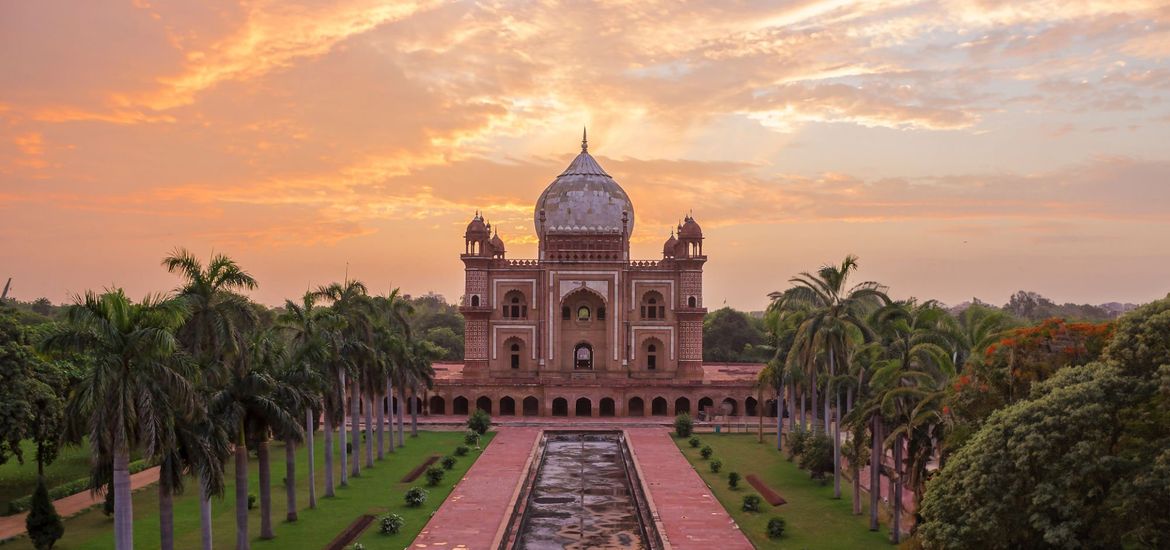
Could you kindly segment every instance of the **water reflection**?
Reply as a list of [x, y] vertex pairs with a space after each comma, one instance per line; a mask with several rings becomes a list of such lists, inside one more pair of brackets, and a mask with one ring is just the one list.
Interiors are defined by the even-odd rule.
[[614, 434], [549, 434], [545, 449], [545, 456], [532, 489], [524, 523], [518, 541], [518, 547], [529, 549], [554, 549], [612, 548], [637, 549], [646, 547], [640, 527], [635, 503], [628, 483], [619, 435]]

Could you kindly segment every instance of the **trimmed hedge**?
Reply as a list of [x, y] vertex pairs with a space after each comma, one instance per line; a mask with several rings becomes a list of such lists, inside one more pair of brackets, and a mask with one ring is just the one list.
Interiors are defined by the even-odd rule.
[[[48, 491], [50, 500], [56, 500], [80, 493], [90, 489], [90, 477], [75, 480], [55, 486]], [[11, 515], [25, 512], [30, 510], [31, 506], [32, 494], [10, 501], [4, 515]], [[155, 466], [152, 462], [145, 460], [138, 460], [129, 464], [129, 474], [134, 474]]]

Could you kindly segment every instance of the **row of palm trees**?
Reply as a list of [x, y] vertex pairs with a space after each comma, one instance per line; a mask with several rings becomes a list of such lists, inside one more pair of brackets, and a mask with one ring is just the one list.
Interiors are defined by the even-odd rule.
[[[234, 457], [237, 548], [248, 549], [248, 452], [255, 451], [258, 460], [261, 538], [273, 538], [269, 442], [274, 438], [285, 442], [287, 522], [297, 520], [295, 455], [298, 444], [308, 447], [308, 506], [317, 506], [313, 437], [321, 418], [325, 440], [324, 497], [335, 496], [334, 449], [340, 448], [340, 486], [361, 474], [362, 420], [358, 411], [365, 410], [365, 468], [374, 467], [374, 445], [378, 460], [404, 443], [404, 402], [410, 402], [411, 433], [418, 434], [414, 394], [432, 383], [431, 361], [442, 351], [412, 337], [408, 321], [412, 306], [395, 291], [373, 297], [362, 282], [349, 280], [308, 291], [299, 302], [289, 301], [276, 316], [242, 294], [258, 287], [255, 279], [226, 255], [215, 255], [206, 266], [185, 249], [177, 249], [161, 263], [182, 281], [173, 293], [150, 295], [136, 304], [119, 289], [79, 296], [62, 323], [42, 342], [45, 352], [79, 352], [91, 362], [80, 384], [71, 390], [66, 413], [71, 422], [63, 436], [66, 441], [79, 442], [87, 436], [93, 456], [93, 487], [113, 486], [116, 549], [133, 548], [129, 461], [134, 451], [160, 465], [159, 500], [161, 548], [174, 548], [172, 502], [192, 477], [199, 486], [202, 547], [212, 548], [211, 499], [225, 490], [226, 463]], [[397, 410], [390, 410], [390, 434], [385, 434], [384, 406], [397, 391]], [[340, 446], [332, 436], [340, 428]]]
[[[775, 389], [781, 411], [788, 401], [790, 432], [800, 426], [827, 436], [832, 440], [834, 496], [841, 497], [842, 427], [848, 430], [846, 457], [852, 476], [854, 514], [861, 514], [860, 470], [867, 456], [870, 466], [870, 528], [879, 529], [877, 512], [883, 460], [889, 450], [893, 466], [888, 476], [893, 503], [892, 538], [897, 543], [901, 539], [902, 489], [907, 482], [920, 503], [931, 461], [945, 459], [948, 424], [945, 409], [946, 390], [965, 363], [979, 358], [983, 352], [1009, 326], [1010, 318], [1001, 312], [972, 307], [957, 318], [936, 302], [891, 301], [884, 286], [871, 281], [850, 285], [849, 279], [859, 267], [856, 256], [847, 256], [841, 264], [824, 266], [815, 273], [803, 273], [791, 279], [792, 288], [772, 293], [766, 321], [777, 342], [776, 357], [760, 375], [761, 384]], [[777, 432], [782, 432], [783, 414], [777, 414]]]

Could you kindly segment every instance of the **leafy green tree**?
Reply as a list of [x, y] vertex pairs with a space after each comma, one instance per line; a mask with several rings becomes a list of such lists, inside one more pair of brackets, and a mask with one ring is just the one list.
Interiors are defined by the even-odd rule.
[[25, 521], [27, 533], [34, 546], [37, 550], [50, 550], [64, 534], [64, 527], [61, 518], [57, 512], [49, 495], [42, 476], [38, 476], [37, 485], [32, 496], [30, 509]]
[[[179, 345], [174, 335], [187, 319], [187, 306], [182, 300], [149, 295], [139, 304], [133, 303], [118, 289], [99, 295], [89, 291], [68, 308], [65, 323], [52, 332], [42, 345], [48, 350], [83, 351], [93, 356], [93, 367], [78, 385], [67, 406], [66, 440], [80, 444], [83, 433], [88, 435], [94, 465], [110, 464], [115, 495], [115, 547], [119, 550], [128, 550], [133, 547], [132, 506], [128, 465], [131, 449], [142, 449], [148, 457], [156, 454], [166, 410], [178, 414], [197, 410], [196, 392], [187, 378], [189, 372], [176, 357]], [[102, 475], [100, 466], [94, 470], [95, 487], [100, 485]]]
[[767, 355], [763, 356], [754, 348], [766, 344], [766, 337], [763, 320], [726, 306], [707, 314], [703, 324], [703, 360], [711, 362], [749, 362], [767, 360]]
[[29, 342], [30, 330], [19, 325], [15, 318], [0, 305], [0, 434], [0, 465], [12, 457], [23, 463], [21, 440], [31, 439], [36, 446], [35, 458], [39, 475], [43, 475], [43, 467], [55, 461], [63, 420], [64, 395], [68, 389], [68, 378], [57, 363], [43, 360], [37, 356]]

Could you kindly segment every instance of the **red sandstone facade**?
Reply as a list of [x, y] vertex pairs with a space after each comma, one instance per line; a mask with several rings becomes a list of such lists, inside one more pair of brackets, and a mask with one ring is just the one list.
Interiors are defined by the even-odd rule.
[[436, 386], [423, 406], [432, 414], [463, 414], [478, 407], [498, 415], [612, 416], [669, 415], [719, 405], [732, 414], [755, 414], [758, 408], [752, 383], [761, 366], [704, 366], [702, 362], [703, 291], [704, 241], [700, 225], [688, 214], [665, 242], [661, 259], [631, 260], [628, 248], [635, 220], [633, 205], [622, 188], [594, 161], [583, 139], [581, 152], [541, 195], [534, 210], [534, 224], [540, 244], [537, 259], [508, 259], [503, 241], [477, 212], [464, 234], [465, 293], [459, 309], [466, 319], [464, 364], [436, 364]]

